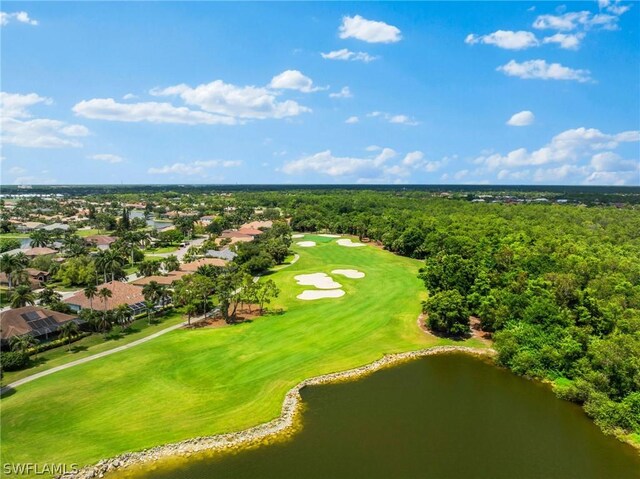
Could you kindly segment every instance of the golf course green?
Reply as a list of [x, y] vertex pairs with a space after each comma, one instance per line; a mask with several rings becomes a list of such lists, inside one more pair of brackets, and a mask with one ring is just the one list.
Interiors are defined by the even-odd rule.
[[[333, 238], [306, 235], [303, 240], [317, 242], [315, 247], [297, 247], [295, 238], [292, 249], [301, 256], [298, 261], [267, 276], [278, 284], [281, 293], [270, 309], [283, 309], [282, 314], [270, 314], [250, 322], [221, 328], [179, 329], [128, 350], [52, 374], [19, 387], [1, 400], [1, 450], [4, 463], [61, 463], [85, 465], [126, 452], [200, 436], [240, 430], [278, 417], [286, 391], [305, 378], [356, 367], [376, 360], [386, 354], [451, 343], [427, 335], [417, 327], [416, 321], [425, 289], [417, 277], [420, 262], [391, 254], [375, 246], [355, 247], [339, 246]], [[342, 297], [307, 301], [296, 299], [299, 294], [314, 287], [297, 285], [294, 275], [330, 272], [335, 269], [356, 269], [366, 274], [364, 278], [354, 279], [331, 274], [346, 293]], [[482, 343], [470, 340], [465, 345], [482, 347]]]

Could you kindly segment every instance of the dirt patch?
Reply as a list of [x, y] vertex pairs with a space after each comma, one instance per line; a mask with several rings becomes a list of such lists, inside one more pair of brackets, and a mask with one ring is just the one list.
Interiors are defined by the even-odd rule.
[[476, 338], [488, 343], [492, 342], [492, 333], [482, 330], [480, 318], [475, 317], [470, 315], [470, 324], [472, 337]]

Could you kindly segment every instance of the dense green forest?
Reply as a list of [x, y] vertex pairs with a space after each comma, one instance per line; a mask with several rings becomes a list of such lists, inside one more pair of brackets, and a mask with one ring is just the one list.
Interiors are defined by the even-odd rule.
[[[294, 231], [320, 231], [358, 235], [361, 239], [378, 242], [393, 253], [425, 260], [420, 275], [429, 294], [423, 305], [432, 331], [461, 337], [469, 331], [469, 316], [478, 317], [484, 330], [493, 332], [499, 363], [517, 374], [552, 381], [558, 396], [583, 404], [585, 410], [607, 433], [634, 434], [640, 442], [640, 213], [637, 189], [573, 191], [537, 191], [533, 189], [505, 192], [500, 202], [471, 202], [477, 195], [466, 189], [446, 195], [441, 192], [415, 189], [271, 189], [258, 189], [241, 191], [213, 192], [142, 191], [110, 192], [88, 197], [116, 209], [126, 201], [147, 201], [149, 211], [160, 214], [169, 210], [186, 211], [193, 215], [218, 214], [228, 227], [250, 219], [287, 217]], [[572, 193], [576, 199], [564, 204], [538, 199], [566, 197]]]

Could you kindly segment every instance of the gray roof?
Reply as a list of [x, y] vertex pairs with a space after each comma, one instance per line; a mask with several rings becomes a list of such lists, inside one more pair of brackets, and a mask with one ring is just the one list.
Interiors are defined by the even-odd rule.
[[58, 229], [66, 231], [70, 228], [69, 225], [61, 223], [55, 223], [41, 227], [41, 229], [49, 231], [57, 230]]
[[224, 248], [224, 249], [219, 251], [215, 250], [208, 250], [205, 255], [205, 256], [209, 257], [222, 259], [227, 261], [231, 261], [238, 255], [232, 251], [228, 248]]

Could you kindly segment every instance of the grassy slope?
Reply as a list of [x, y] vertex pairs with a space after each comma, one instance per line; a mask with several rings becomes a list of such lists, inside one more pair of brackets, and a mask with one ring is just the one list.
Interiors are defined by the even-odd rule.
[[146, 317], [138, 319], [130, 325], [132, 332], [124, 334], [120, 339], [105, 340], [102, 334], [97, 333], [72, 343], [70, 353], [66, 345], [42, 352], [37, 355], [38, 364], [30, 368], [17, 371], [5, 372], [1, 384], [8, 384], [12, 382], [48, 369], [108, 350], [113, 349], [143, 338], [173, 325], [181, 323], [185, 320], [182, 313], [172, 311], [163, 316], [159, 316], [154, 324], [148, 325]]
[[[13, 395], [2, 399], [2, 462], [66, 462], [89, 463], [124, 452], [197, 436], [242, 429], [278, 416], [284, 393], [301, 379], [368, 363], [386, 353], [420, 348], [446, 342], [429, 338], [415, 326], [423, 289], [416, 275], [419, 262], [395, 256], [370, 246], [365, 248], [344, 248], [322, 238], [304, 238], [322, 241], [316, 248], [299, 248], [300, 261], [270, 276], [280, 284], [282, 294], [274, 306], [287, 308], [286, 314], [263, 317], [253, 323], [220, 329], [177, 330], [133, 349], [58, 373], [24, 385]], [[294, 298], [305, 288], [294, 283], [293, 275], [355, 267], [367, 273], [366, 278], [358, 280], [339, 278], [347, 293], [343, 298], [305, 302]]]

